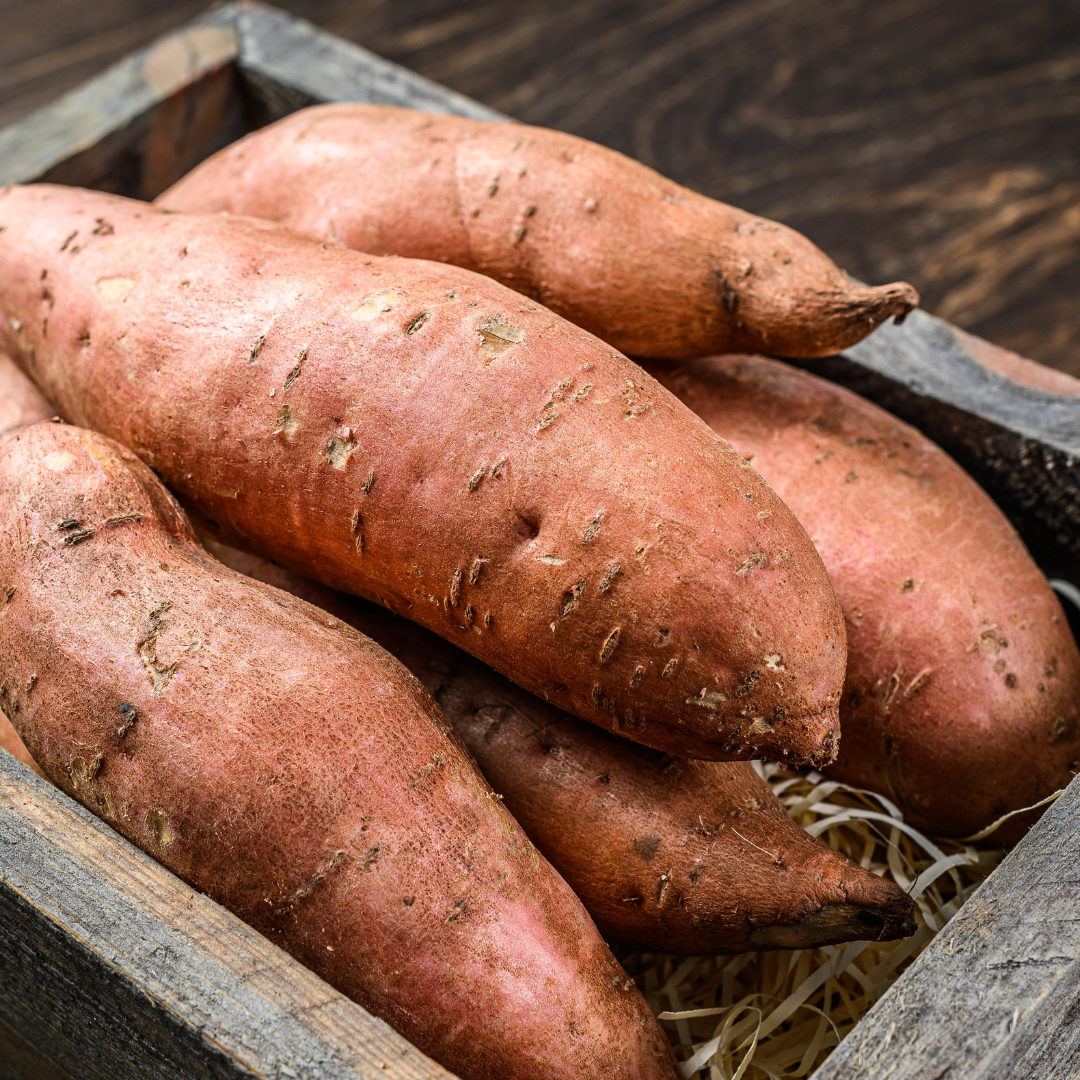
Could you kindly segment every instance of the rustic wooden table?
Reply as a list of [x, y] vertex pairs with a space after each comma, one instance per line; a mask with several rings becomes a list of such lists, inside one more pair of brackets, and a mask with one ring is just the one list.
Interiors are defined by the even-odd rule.
[[[569, 130], [628, 152], [698, 190], [788, 223], [808, 234], [854, 275], [873, 282], [906, 277], [922, 291], [925, 309], [1020, 353], [1080, 376], [1080, 56], [1080, 0], [678, 0], [277, 0], [283, 8], [519, 119]], [[206, 8], [201, 0], [0, 0], [0, 128]]]

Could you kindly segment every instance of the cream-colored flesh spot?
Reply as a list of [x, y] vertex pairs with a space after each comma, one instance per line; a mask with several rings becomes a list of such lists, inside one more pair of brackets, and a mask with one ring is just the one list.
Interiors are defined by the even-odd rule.
[[369, 294], [362, 299], [360, 303], [351, 313], [351, 317], [362, 322], [372, 321], [381, 314], [392, 310], [398, 299], [398, 289], [389, 289]]
[[124, 300], [130, 293], [137, 283], [134, 279], [123, 277], [111, 277], [99, 279], [96, 284], [97, 289], [102, 299], [108, 301]]

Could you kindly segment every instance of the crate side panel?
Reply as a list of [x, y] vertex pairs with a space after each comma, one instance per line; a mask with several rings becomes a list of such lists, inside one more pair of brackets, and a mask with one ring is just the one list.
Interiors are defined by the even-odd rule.
[[71, 1075], [41, 1053], [15, 1030], [0, 1020], [0, 1080], [75, 1080]]
[[[1080, 982], [1080, 921], [1077, 917], [1076, 897], [1080, 891], [1080, 782], [1074, 782], [817, 1071], [814, 1080], [886, 1076], [893, 1080], [924, 1080], [929, 1077], [998, 1078], [1046, 1075], [1020, 1067], [1024, 1061], [1038, 1065], [1037, 1044], [1071, 1046], [1074, 1056], [1080, 1033], [1069, 1027], [1072, 1011], [1057, 1005], [1075, 999]], [[1062, 1060], [1053, 1051], [1042, 1059]]]
[[34, 179], [43, 182], [85, 187], [150, 201], [206, 158], [248, 131], [246, 110], [235, 67], [231, 64], [189, 84], [90, 147], [69, 157]]
[[[309, 22], [260, 5], [242, 3], [235, 6], [236, 25], [240, 38], [240, 68], [254, 76], [254, 85], [277, 84], [285, 110], [278, 112], [268, 106], [267, 122], [307, 104], [343, 101], [395, 105], [486, 120], [508, 120], [504, 115], [334, 35], [326, 33]], [[289, 100], [299, 103], [289, 108]]]
[[212, 19], [201, 20], [159, 39], [58, 100], [0, 131], [0, 184], [32, 182], [43, 178], [59, 166], [84, 153], [96, 151], [98, 161], [132, 144], [151, 124], [150, 112], [179, 92], [233, 63], [238, 51], [237, 35], [225, 12], [217, 12]]

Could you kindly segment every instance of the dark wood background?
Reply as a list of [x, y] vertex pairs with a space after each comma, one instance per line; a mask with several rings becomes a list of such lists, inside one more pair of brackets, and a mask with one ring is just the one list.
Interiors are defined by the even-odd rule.
[[[692, 188], [790, 224], [808, 234], [850, 272], [873, 283], [904, 277], [921, 289], [926, 309], [1035, 359], [1080, 376], [1080, 0], [280, 0], [280, 6], [526, 122], [569, 130], [628, 152]], [[0, 0], [0, 126], [49, 101], [158, 34], [202, 12], [208, 0]]]

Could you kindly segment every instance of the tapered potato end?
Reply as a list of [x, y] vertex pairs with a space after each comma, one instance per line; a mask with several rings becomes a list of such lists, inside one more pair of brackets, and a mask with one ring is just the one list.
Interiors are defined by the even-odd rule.
[[756, 929], [751, 935], [751, 941], [760, 949], [798, 949], [838, 944], [858, 940], [887, 941], [907, 937], [915, 932], [914, 903], [895, 883], [878, 878], [881, 888], [869, 890], [881, 895], [865, 897], [865, 903], [854, 902], [830, 904], [806, 915], [799, 922], [788, 925], [773, 925]]

